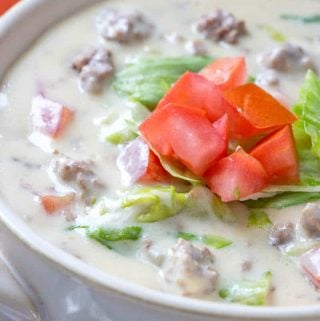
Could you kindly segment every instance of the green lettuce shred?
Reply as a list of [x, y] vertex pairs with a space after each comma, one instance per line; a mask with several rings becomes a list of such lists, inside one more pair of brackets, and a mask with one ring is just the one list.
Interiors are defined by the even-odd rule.
[[270, 224], [271, 224], [271, 222], [266, 212], [262, 210], [255, 210], [255, 209], [249, 211], [247, 226], [248, 227], [255, 227], [262, 228]]
[[88, 230], [87, 231], [87, 235], [88, 237], [97, 241], [110, 249], [112, 249], [110, 242], [122, 241], [129, 240], [137, 240], [141, 237], [142, 233], [142, 228], [138, 226], [129, 226], [122, 229], [108, 229], [102, 228], [102, 227], [92, 231]]
[[271, 39], [277, 42], [285, 42], [287, 39], [285, 35], [281, 32], [272, 26], [270, 25], [265, 24], [264, 26], [263, 24], [263, 28], [268, 34]]
[[151, 110], [153, 109], [171, 86], [184, 72], [189, 71], [197, 72], [213, 60], [212, 58], [204, 56], [184, 56], [182, 57], [165, 57], [141, 58], [136, 62], [127, 66], [120, 72], [116, 76], [113, 87], [119, 94], [129, 97], [132, 101], [139, 102]]
[[126, 112], [121, 114], [116, 120], [112, 112], [107, 116], [100, 122], [101, 134], [102, 139], [105, 141], [115, 145], [127, 143], [134, 139], [138, 136], [138, 127], [149, 114], [149, 111], [142, 105], [137, 104]]
[[293, 14], [283, 14], [279, 16], [284, 20], [288, 20], [301, 22], [306, 24], [315, 23], [320, 23], [320, 14], [305, 15], [305, 16]]
[[198, 241], [206, 245], [215, 249], [220, 249], [228, 246], [232, 244], [233, 242], [223, 237], [215, 235], [208, 234], [200, 236], [187, 232], [178, 232], [177, 235], [178, 238], [182, 238], [189, 241]]
[[255, 200], [249, 200], [242, 202], [250, 208], [265, 208], [282, 209], [288, 207], [313, 201], [320, 199], [320, 192], [286, 192], [274, 196], [269, 198], [263, 198]]
[[265, 305], [270, 289], [272, 275], [273, 274], [269, 271], [264, 274], [260, 280], [253, 280], [255, 281], [248, 280], [242, 281], [234, 284], [229, 287], [221, 289], [219, 292], [219, 296], [224, 299], [230, 302], [244, 304], [248, 305], [257, 306]]
[[159, 221], [175, 215], [181, 211], [185, 207], [188, 197], [188, 193], [179, 193], [174, 186], [151, 186], [149, 187], [139, 187], [126, 193], [121, 203], [121, 208], [134, 208], [137, 213], [136, 220], [143, 223]]

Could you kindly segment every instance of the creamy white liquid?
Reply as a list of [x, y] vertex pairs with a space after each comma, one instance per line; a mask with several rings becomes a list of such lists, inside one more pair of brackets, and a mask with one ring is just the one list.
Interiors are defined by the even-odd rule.
[[[147, 55], [188, 55], [183, 44], [174, 44], [167, 41], [165, 36], [176, 32], [190, 40], [200, 38], [191, 31], [191, 25], [200, 16], [213, 8], [221, 6], [221, 0], [182, 0], [160, 1], [134, 0], [130, 1], [110, 0], [90, 8], [58, 24], [42, 36], [37, 42], [12, 68], [4, 79], [0, 88], [0, 194], [7, 202], [29, 225], [37, 234], [82, 260], [108, 273], [151, 288], [162, 289], [156, 268], [140, 260], [120, 255], [74, 232], [66, 231], [68, 224], [62, 216], [46, 215], [40, 204], [36, 201], [33, 192], [43, 194], [55, 188], [47, 172], [52, 155], [31, 144], [28, 138], [32, 131], [30, 116], [32, 98], [41, 90], [49, 98], [75, 110], [75, 119], [59, 139], [52, 142], [52, 148], [74, 159], [92, 159], [97, 163], [96, 173], [106, 184], [105, 195], [113, 196], [121, 186], [120, 176], [115, 161], [120, 149], [100, 141], [98, 128], [93, 120], [106, 115], [108, 108], [118, 108], [119, 113], [127, 109], [127, 102], [108, 86], [100, 96], [93, 96], [79, 92], [77, 76], [70, 68], [71, 59], [82, 49], [103, 41], [97, 36], [94, 22], [97, 14], [105, 7], [127, 9], [137, 9], [144, 13], [155, 26], [152, 37], [138, 44], [123, 45], [108, 43], [113, 52], [116, 69], [121, 70], [125, 63], [137, 57]], [[223, 286], [227, 281], [258, 278], [268, 269], [273, 272], [272, 284], [274, 288], [268, 304], [275, 305], [304, 305], [318, 303], [320, 296], [296, 265], [267, 243], [268, 232], [262, 229], [247, 228], [245, 218], [235, 225], [228, 225], [215, 218], [201, 218], [181, 213], [175, 217], [149, 226], [148, 233], [153, 234], [155, 239], [163, 239], [164, 231], [175, 231], [181, 224], [185, 230], [200, 234], [210, 233], [220, 235], [233, 241], [233, 245], [216, 251], [216, 267], [220, 274], [219, 286]], [[279, 14], [284, 13], [309, 15], [320, 11], [320, 2], [315, 0], [245, 1], [225, 0], [222, 5], [237, 17], [245, 20], [249, 33], [240, 39], [238, 46], [220, 46], [211, 42], [205, 43], [213, 57], [240, 55], [245, 55], [250, 75], [256, 75], [261, 69], [256, 62], [256, 55], [278, 45], [261, 26], [267, 24], [282, 32], [289, 41], [300, 45], [311, 55], [319, 69], [319, 24], [304, 25], [279, 19]], [[305, 73], [283, 74], [280, 86], [273, 90], [288, 106], [296, 101]], [[302, 205], [280, 211], [269, 211], [273, 223], [299, 221]], [[246, 259], [253, 262], [251, 272], [241, 272], [241, 265]], [[221, 300], [215, 293], [206, 299]], [[171, 245], [173, 239], [168, 238], [163, 244]]]

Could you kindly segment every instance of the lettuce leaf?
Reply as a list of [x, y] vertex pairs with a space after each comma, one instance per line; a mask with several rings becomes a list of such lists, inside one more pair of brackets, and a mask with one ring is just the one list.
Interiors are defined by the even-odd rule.
[[267, 208], [282, 209], [288, 207], [313, 201], [320, 199], [320, 192], [284, 192], [286, 193], [279, 194], [269, 198], [262, 198], [254, 200], [249, 200], [242, 202], [250, 208]]
[[116, 113], [111, 112], [99, 122], [101, 132], [101, 136], [102, 140], [110, 143], [115, 145], [127, 143], [134, 139], [138, 136], [138, 127], [144, 120], [149, 114], [149, 112], [143, 105], [136, 104], [126, 112], [115, 118]]
[[271, 224], [271, 222], [268, 216], [264, 211], [260, 210], [250, 210], [249, 213], [248, 218], [247, 227], [256, 227], [261, 228], [266, 226], [267, 225]]
[[141, 58], [136, 63], [128, 65], [120, 72], [116, 76], [113, 87], [119, 94], [129, 97], [132, 101], [139, 102], [151, 110], [153, 110], [159, 101], [174, 82], [186, 71], [192, 71], [196, 72], [212, 61], [212, 58], [203, 56], [185, 56], [181, 57], [167, 57]]
[[121, 202], [121, 208], [132, 208], [136, 213], [136, 220], [143, 223], [159, 221], [175, 215], [183, 209], [186, 204], [188, 197], [188, 193], [179, 193], [174, 186], [152, 186], [148, 187], [139, 187], [127, 192], [124, 196]]
[[219, 292], [219, 296], [224, 299], [230, 302], [239, 303], [243, 304], [256, 306], [265, 305], [267, 297], [269, 293], [270, 289], [272, 273], [266, 271], [260, 280], [250, 281], [242, 281], [234, 284], [229, 287], [221, 289]]
[[198, 241], [206, 245], [215, 249], [220, 249], [228, 246], [232, 244], [233, 243], [232, 241], [220, 236], [210, 234], [202, 235], [203, 236], [196, 235], [192, 233], [186, 232], [178, 232], [177, 235], [178, 238], [182, 238], [189, 241]]
[[112, 249], [110, 242], [122, 241], [127, 240], [138, 240], [141, 236], [142, 232], [142, 228], [138, 226], [129, 226], [122, 229], [111, 229], [99, 228], [93, 231], [89, 230], [87, 231], [87, 235], [88, 237], [97, 241], [110, 249]]

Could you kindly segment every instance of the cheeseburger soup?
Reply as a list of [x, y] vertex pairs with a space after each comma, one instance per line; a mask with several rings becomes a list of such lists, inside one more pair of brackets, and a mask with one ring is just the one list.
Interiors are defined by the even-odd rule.
[[224, 0], [121, 1], [110, 0], [100, 2], [52, 27], [9, 70], [0, 87], [0, 192], [3, 199], [38, 235], [81, 260], [110, 274], [153, 289], [205, 300], [253, 305], [303, 305], [318, 304], [320, 297], [320, 206], [317, 202], [320, 198], [320, 81], [317, 75], [320, 68], [320, 2], [316, 0]]

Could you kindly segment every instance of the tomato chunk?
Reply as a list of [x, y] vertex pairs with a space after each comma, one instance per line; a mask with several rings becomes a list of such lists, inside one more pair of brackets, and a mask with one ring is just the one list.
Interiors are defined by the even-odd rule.
[[208, 170], [205, 174], [205, 179], [212, 192], [215, 193], [221, 197], [222, 201], [227, 202], [237, 200], [243, 198], [260, 191], [266, 186], [268, 181], [266, 172], [260, 162], [248, 154], [243, 149], [238, 148], [235, 152], [224, 158], [219, 161]]
[[18, 0], [1, 0], [0, 3], [0, 15], [4, 14], [5, 12], [15, 4], [20, 1]]
[[223, 97], [219, 89], [211, 85], [213, 84], [203, 76], [196, 73], [185, 72], [178, 80], [162, 99], [156, 108], [161, 108], [169, 103], [181, 104], [200, 109], [206, 112], [207, 116], [210, 121], [215, 121], [225, 114], [226, 106], [225, 107], [226, 102]]
[[264, 90], [254, 84], [246, 84], [224, 92], [223, 94], [226, 100], [247, 119], [252, 126], [261, 132], [265, 132], [273, 130], [292, 123], [297, 120], [296, 116]]
[[220, 90], [225, 90], [234, 88], [245, 83], [247, 79], [247, 75], [246, 64], [244, 57], [226, 57], [217, 60], [203, 68], [199, 73], [204, 76], [209, 80], [213, 82]]
[[48, 214], [53, 214], [65, 208], [71, 204], [75, 197], [74, 193], [69, 193], [71, 194], [61, 195], [48, 195], [40, 196], [40, 200], [41, 204], [45, 210]]
[[167, 182], [168, 182], [171, 176], [165, 171], [160, 162], [158, 158], [150, 149], [146, 142], [144, 142], [142, 138], [137, 138], [131, 142], [123, 149], [118, 158], [117, 161], [118, 168], [120, 169], [123, 181], [125, 185], [131, 185], [138, 182], [139, 183]]
[[73, 118], [74, 112], [66, 107], [58, 103], [45, 98], [39, 94], [33, 99], [32, 104], [32, 112], [31, 112], [33, 127], [34, 130], [53, 138], [58, 138]]
[[285, 126], [284, 128], [268, 136], [262, 140], [251, 150], [250, 155], [257, 159], [264, 167], [268, 175], [270, 183], [277, 184], [291, 184], [299, 182], [299, 171], [298, 158], [292, 131], [290, 126]]
[[316, 248], [309, 251], [303, 255], [301, 256], [300, 261], [301, 266], [306, 273], [306, 274], [312, 282], [317, 288], [320, 288], [320, 248]]
[[221, 137], [221, 132], [228, 131], [220, 127], [228, 127], [227, 117], [222, 118], [218, 123], [214, 125], [209, 121], [201, 110], [182, 105], [172, 104], [168, 104], [152, 113], [144, 122], [140, 127], [140, 131], [145, 140], [161, 155], [175, 157], [181, 161], [185, 166], [195, 174], [200, 176], [216, 161], [226, 155], [227, 135]]

